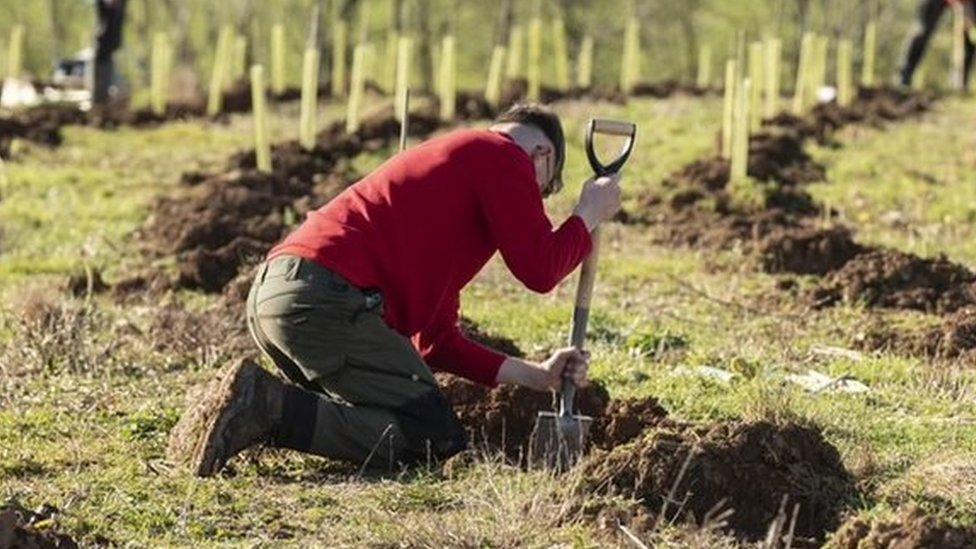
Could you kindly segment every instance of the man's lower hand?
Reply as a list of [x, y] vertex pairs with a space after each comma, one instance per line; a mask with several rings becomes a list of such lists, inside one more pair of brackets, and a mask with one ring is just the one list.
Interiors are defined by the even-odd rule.
[[546, 361], [536, 364], [513, 358], [507, 358], [502, 365], [497, 378], [498, 383], [512, 383], [539, 391], [558, 391], [561, 387], [563, 378], [568, 377], [578, 387], [585, 387], [589, 384], [588, 373], [589, 353], [572, 347], [556, 350]]

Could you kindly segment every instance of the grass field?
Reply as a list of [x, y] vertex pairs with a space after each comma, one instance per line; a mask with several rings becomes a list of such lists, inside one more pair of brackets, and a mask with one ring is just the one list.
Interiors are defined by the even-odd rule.
[[[107, 297], [74, 298], [62, 289], [65, 278], [88, 267], [102, 270], [110, 282], [142, 264], [139, 233], [155, 196], [176, 193], [180, 172], [219, 168], [230, 154], [249, 145], [251, 119], [235, 115], [228, 124], [180, 123], [145, 131], [69, 128], [65, 145], [53, 151], [27, 145], [6, 166], [0, 208], [0, 502], [15, 499], [30, 509], [47, 503], [59, 508], [59, 527], [87, 543], [109, 540], [121, 545], [278, 545], [531, 546], [628, 544], [618, 529], [575, 518], [561, 499], [569, 482], [486, 459], [453, 474], [419, 470], [391, 478], [361, 478], [322, 460], [266, 450], [238, 459], [231, 475], [200, 481], [164, 462], [166, 435], [181, 413], [187, 393], [233, 355], [220, 332], [201, 333], [187, 317], [217, 311], [216, 298], [185, 292], [167, 295], [164, 301], [120, 304]], [[743, 418], [801, 422], [821, 428], [856, 479], [857, 495], [848, 503], [851, 513], [886, 517], [909, 501], [954, 523], [976, 526], [976, 373], [964, 360], [936, 362], [895, 355], [836, 351], [855, 348], [858, 334], [879, 317], [910, 326], [934, 322], [926, 314], [870, 310], [853, 304], [815, 311], [779, 288], [779, 277], [760, 273], [740, 250], [704, 251], [654, 245], [648, 227], [613, 225], [606, 232], [591, 329], [594, 375], [617, 397], [653, 395], [677, 419], [700, 422]], [[837, 209], [841, 220], [856, 229], [859, 240], [930, 256], [944, 253], [961, 264], [976, 265], [972, 222], [975, 217], [976, 134], [966, 122], [976, 116], [973, 99], [945, 99], [923, 117], [884, 128], [849, 127], [839, 134], [840, 148], [816, 148], [813, 156], [827, 167], [828, 181], [810, 189], [817, 199]], [[623, 181], [629, 197], [658, 187], [667, 174], [711, 152], [722, 106], [719, 99], [677, 97], [662, 101], [639, 100], [623, 106], [569, 102], [558, 105], [571, 138], [564, 193], [550, 201], [554, 219], [567, 215], [589, 170], [582, 149], [582, 124], [594, 115], [637, 120], [642, 134]], [[531, 357], [563, 344], [568, 329], [574, 279], [545, 296], [532, 295], [518, 284], [496, 257], [463, 296], [464, 313], [490, 333], [510, 337]], [[851, 375], [871, 388], [867, 394], [809, 393], [784, 378], [813, 369], [831, 376]], [[678, 525], [661, 525], [644, 540], [650, 545], [713, 546], [734, 541]], [[687, 374], [695, 366], [712, 366], [739, 373], [730, 383]], [[297, 125], [297, 113], [286, 108], [274, 116], [279, 138]], [[358, 159], [363, 169], [380, 162], [385, 153]], [[228, 324], [242, 321], [242, 310], [223, 313]]]

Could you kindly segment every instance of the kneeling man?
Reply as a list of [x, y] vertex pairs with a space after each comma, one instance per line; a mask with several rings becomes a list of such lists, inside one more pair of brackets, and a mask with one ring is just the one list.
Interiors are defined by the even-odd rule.
[[247, 322], [254, 341], [292, 383], [288, 385], [246, 360], [221, 372], [220, 388], [198, 404], [194, 414], [203, 423], [192, 449], [192, 466], [199, 475], [214, 475], [233, 455], [260, 442], [379, 469], [450, 457], [467, 446], [466, 434], [435, 381], [432, 370], [449, 372], [487, 386], [511, 382], [541, 391], [557, 389], [565, 375], [581, 386], [587, 384], [587, 360], [577, 349], [561, 349], [541, 364], [509, 357], [465, 338], [459, 327], [459, 293], [498, 250], [511, 273], [533, 292], [549, 292], [578, 266], [591, 250], [591, 230], [620, 210], [620, 188], [617, 176], [586, 181], [573, 215], [555, 229], [544, 211], [543, 199], [560, 189], [566, 144], [558, 117], [540, 106], [514, 106], [486, 130], [458, 130], [397, 155], [309, 216], [304, 223], [273, 250], [258, 270], [247, 304]]

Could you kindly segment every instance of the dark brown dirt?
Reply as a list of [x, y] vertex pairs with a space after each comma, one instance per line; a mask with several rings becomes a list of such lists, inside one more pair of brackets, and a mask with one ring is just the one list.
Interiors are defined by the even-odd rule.
[[954, 526], [937, 517], [927, 515], [917, 507], [912, 506], [904, 509], [894, 519], [886, 521], [870, 521], [863, 518], [855, 517], [845, 522], [831, 538], [828, 547], [839, 549], [965, 549], [976, 547], [976, 529]]
[[[840, 510], [854, 491], [853, 479], [841, 462], [838, 451], [823, 438], [819, 430], [794, 424], [778, 425], [766, 422], [748, 423], [741, 422], [694, 426], [665, 422], [651, 429], [632, 443], [593, 453], [580, 465], [582, 478], [579, 489], [581, 494], [621, 494], [639, 499], [651, 513], [659, 514], [672, 489], [674, 498], [669, 502], [664, 519], [691, 514], [698, 522], [715, 507], [732, 508], [733, 514], [727, 519], [729, 529], [738, 537], [753, 541], [762, 539], [785, 498], [789, 510], [795, 503], [800, 505], [795, 532], [801, 537], [821, 540], [838, 525]], [[681, 471], [687, 459], [689, 464], [682, 477]]]
[[875, 351], [922, 358], [930, 360], [944, 360], [961, 361], [967, 364], [976, 363], [976, 307], [967, 307], [956, 312], [943, 319], [939, 325], [924, 329], [904, 329], [881, 321], [869, 327], [854, 341], [858, 348], [868, 351]]
[[639, 199], [638, 212], [628, 212], [617, 220], [632, 223], [653, 224], [661, 228], [657, 238], [669, 244], [694, 247], [725, 247], [734, 242], [748, 242], [758, 240], [774, 232], [801, 226], [807, 219], [821, 216], [820, 209], [802, 186], [823, 177], [823, 169], [812, 161], [799, 147], [800, 142], [790, 137], [759, 134], [752, 141], [753, 150], [748, 171], [753, 178], [766, 182], [762, 190], [762, 204], [746, 208], [739, 204], [728, 188], [730, 171], [728, 161], [715, 157], [695, 161], [668, 177], [662, 184], [669, 194], [664, 198], [653, 195]]
[[918, 310], [935, 313], [950, 313], [976, 303], [976, 295], [973, 290], [976, 275], [966, 267], [951, 262], [944, 257], [928, 259], [892, 250], [878, 250], [858, 255], [849, 261], [840, 269], [829, 274], [811, 294], [811, 302], [819, 308], [842, 302], [858, 303], [871, 307]]
[[865, 251], [864, 247], [854, 242], [850, 230], [843, 227], [835, 227], [826, 229], [803, 227], [802, 228], [778, 229], [768, 235], [759, 242], [756, 251], [757, 259], [762, 270], [769, 273], [785, 273], [823, 275], [840, 268], [855, 256]]
[[85, 114], [74, 105], [66, 104], [48, 104], [29, 108], [17, 111], [6, 117], [0, 119], [0, 156], [8, 157], [10, 153], [10, 147], [13, 139], [20, 139], [52, 147], [60, 145], [64, 141], [60, 128], [65, 125], [84, 123], [86, 119]]
[[[30, 511], [15, 503], [11, 503], [0, 507], [0, 548], [25, 549], [73, 549], [78, 547], [77, 542], [70, 536], [46, 526], [39, 527], [38, 523], [56, 518], [58, 510], [49, 506], [45, 506], [36, 511]], [[102, 540], [96, 545], [107, 545], [107, 540]]]
[[[489, 389], [452, 376], [437, 374], [442, 389], [471, 436], [472, 447], [492, 453], [499, 452], [514, 462], [522, 463], [539, 412], [554, 410], [554, 394], [533, 391], [520, 387], [508, 385]], [[609, 448], [629, 441], [645, 429], [661, 421], [668, 413], [653, 399], [630, 401], [612, 401], [605, 388], [595, 383], [579, 392], [577, 398], [578, 412], [595, 418], [590, 432], [592, 447]]]
[[877, 123], [879, 121], [896, 121], [923, 113], [930, 109], [932, 102], [937, 98], [930, 92], [920, 92], [912, 90], [905, 90], [889, 87], [881, 87], [879, 88], [863, 88], [859, 90], [858, 97], [853, 108], [862, 111], [866, 120]]

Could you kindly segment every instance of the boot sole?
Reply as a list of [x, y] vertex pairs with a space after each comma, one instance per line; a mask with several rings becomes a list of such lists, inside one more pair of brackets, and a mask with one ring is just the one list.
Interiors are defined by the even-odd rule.
[[[253, 393], [261, 368], [251, 360], [243, 360], [226, 368], [208, 390], [202, 400], [188, 410], [172, 433], [170, 444], [170, 454], [184, 454], [175, 459], [182, 457], [194, 474], [201, 477], [208, 477], [217, 473], [224, 465], [227, 459], [225, 452], [227, 443], [224, 437], [228, 421], [247, 409], [253, 399]], [[192, 448], [186, 448], [187, 438], [192, 440]]]

